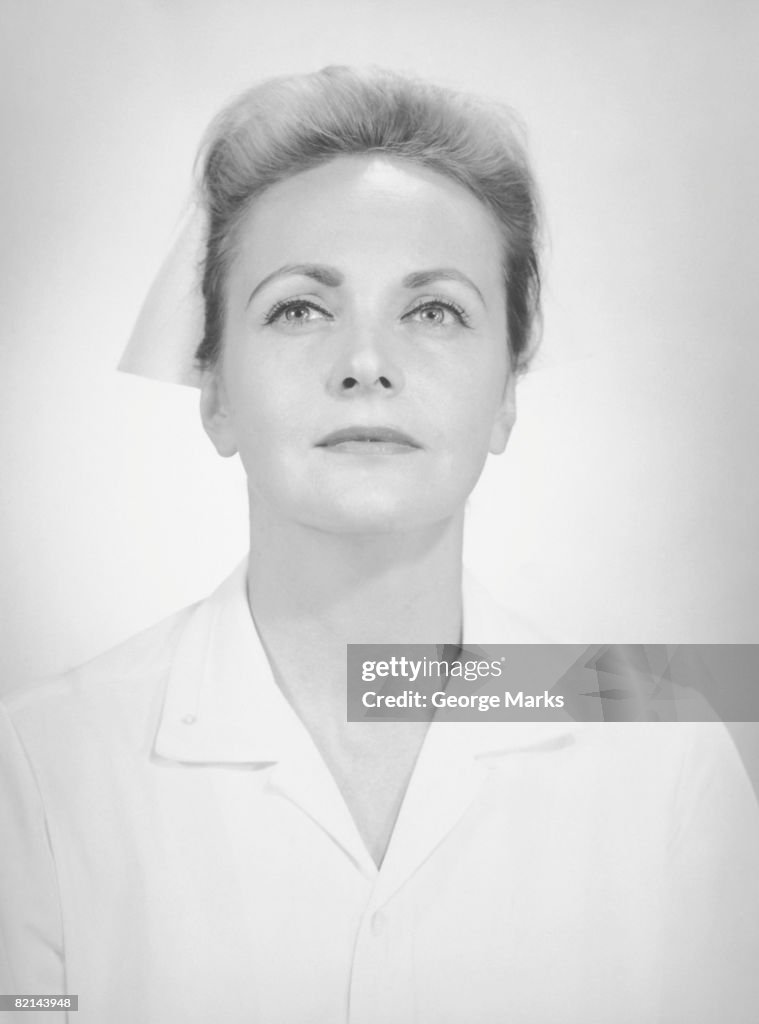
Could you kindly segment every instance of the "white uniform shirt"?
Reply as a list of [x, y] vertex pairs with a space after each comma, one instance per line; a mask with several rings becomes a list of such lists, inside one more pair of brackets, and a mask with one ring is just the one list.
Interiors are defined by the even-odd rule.
[[[308, 734], [276, 685], [248, 610], [243, 565], [211, 597], [64, 677], [17, 691], [0, 704], [0, 993], [78, 993], [77, 1024], [622, 1024], [755, 1024], [759, 1017], [759, 826], [756, 800], [728, 733], [721, 724], [432, 723], [380, 871], [369, 857], [341, 795]], [[464, 638], [469, 644], [532, 640], [517, 623], [500, 620], [470, 580], [464, 590]], [[65, 1019], [51, 1012], [18, 1014], [22, 1024]]]

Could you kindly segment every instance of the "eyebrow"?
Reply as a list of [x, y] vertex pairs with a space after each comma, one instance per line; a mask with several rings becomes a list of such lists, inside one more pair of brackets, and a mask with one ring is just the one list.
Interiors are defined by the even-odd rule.
[[343, 283], [344, 275], [336, 269], [328, 266], [317, 264], [286, 264], [266, 276], [253, 290], [248, 300], [247, 306], [261, 290], [272, 281], [284, 276], [303, 276], [308, 277], [328, 287], [337, 287]]
[[[344, 275], [336, 268], [320, 264], [286, 264], [266, 276], [252, 291], [248, 300], [247, 306], [263, 288], [274, 280], [286, 276], [303, 276], [308, 277], [328, 287], [337, 288], [344, 282]], [[464, 284], [476, 293], [485, 307], [487, 305], [480, 290], [470, 278], [455, 268], [433, 268], [433, 269], [411, 272], [402, 279], [402, 285], [409, 289], [419, 288], [439, 280], [451, 280]]]
[[464, 284], [476, 293], [483, 305], [487, 308], [484, 298], [480, 290], [470, 278], [455, 268], [436, 268], [428, 270], [412, 272], [404, 277], [402, 281], [403, 286], [409, 288], [419, 288], [438, 280], [452, 280]]

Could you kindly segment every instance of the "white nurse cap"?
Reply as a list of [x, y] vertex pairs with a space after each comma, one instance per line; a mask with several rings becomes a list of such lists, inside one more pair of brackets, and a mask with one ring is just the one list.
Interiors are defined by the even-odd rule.
[[204, 310], [201, 287], [202, 263], [206, 238], [206, 214], [194, 201], [181, 220], [169, 251], [146, 297], [118, 366], [118, 370], [165, 382], [200, 387], [203, 372], [196, 366], [195, 352], [202, 339], [204, 323]]

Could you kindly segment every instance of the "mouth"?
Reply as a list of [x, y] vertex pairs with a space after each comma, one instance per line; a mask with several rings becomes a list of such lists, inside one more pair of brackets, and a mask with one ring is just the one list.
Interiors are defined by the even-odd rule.
[[376, 427], [354, 426], [331, 432], [315, 446], [336, 453], [371, 455], [384, 455], [405, 454], [420, 450], [421, 446], [411, 437], [393, 428], [380, 426]]

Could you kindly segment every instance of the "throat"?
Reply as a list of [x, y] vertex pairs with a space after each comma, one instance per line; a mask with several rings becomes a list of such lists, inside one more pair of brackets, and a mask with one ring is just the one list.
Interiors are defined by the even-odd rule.
[[324, 746], [315, 739], [325, 762], [339, 789], [364, 844], [376, 866], [380, 868], [390, 843], [406, 793], [425, 739], [428, 723], [385, 723], [346, 723], [366, 732], [360, 741], [343, 744]]

